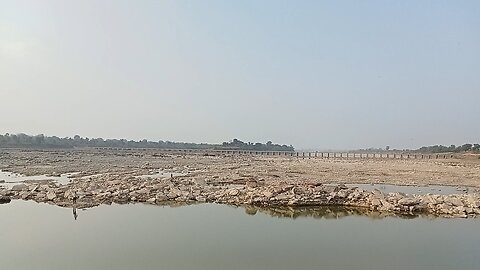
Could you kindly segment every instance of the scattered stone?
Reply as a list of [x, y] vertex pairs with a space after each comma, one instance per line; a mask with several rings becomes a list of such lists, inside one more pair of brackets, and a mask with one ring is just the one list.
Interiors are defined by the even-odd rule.
[[278, 201], [286, 200], [290, 197], [286, 194], [280, 194], [278, 195], [274, 198]]
[[445, 202], [451, 205], [456, 207], [461, 206], [463, 206], [464, 205], [462, 201], [459, 199], [455, 197], [447, 197], [445, 200]]
[[374, 207], [378, 207], [382, 205], [382, 203], [379, 199], [375, 198], [373, 200], [372, 198], [371, 205]]
[[395, 206], [392, 204], [386, 201], [384, 201], [383, 200], [382, 205], [379, 209], [379, 210], [384, 211], [391, 212], [395, 211]]
[[156, 201], [159, 202], [163, 202], [168, 200], [168, 197], [166, 195], [162, 194], [157, 194], [156, 197]]
[[50, 191], [46, 194], [46, 196], [47, 200], [51, 201], [55, 199], [57, 197], [55, 193], [56, 192]]
[[399, 204], [405, 206], [413, 206], [418, 204], [419, 202], [419, 200], [414, 198], [410, 198], [406, 197], [407, 198], [403, 198], [398, 201]]
[[21, 191], [28, 190], [28, 186], [25, 184], [17, 184], [19, 185], [14, 185], [11, 189], [11, 191]]
[[264, 179], [258, 179], [248, 175], [230, 179], [223, 177], [208, 178], [200, 176], [193, 178], [135, 178], [140, 172], [127, 173], [119, 175], [104, 173], [94, 176], [86, 171], [86, 176], [62, 186], [49, 182], [22, 183], [9, 190], [0, 189], [0, 197], [5, 203], [11, 199], [18, 199], [31, 200], [64, 206], [71, 206], [74, 190], [77, 195], [77, 204], [87, 207], [91, 207], [102, 204], [138, 202], [142, 203], [163, 205], [172, 202], [190, 203], [197, 202], [204, 202], [237, 205], [264, 206], [277, 206], [293, 208], [308, 206], [340, 206], [357, 207], [378, 213], [405, 214], [409, 215], [421, 213], [452, 217], [465, 217], [480, 215], [480, 196], [476, 193], [448, 195], [408, 195], [401, 193], [385, 193], [380, 190], [369, 191], [343, 185], [326, 185], [304, 182], [296, 182], [279, 181], [274, 184], [266, 184]]
[[249, 188], [256, 188], [258, 185], [257, 181], [251, 180], [247, 181], [246, 182], [246, 186]]
[[195, 199], [196, 201], [201, 202], [206, 202], [206, 198], [202, 196], [197, 196]]
[[270, 199], [273, 195], [273, 193], [269, 191], [266, 191], [262, 192], [262, 195], [268, 199]]
[[26, 191], [22, 191], [20, 194], [20, 198], [23, 200], [27, 200], [30, 194], [30, 192]]
[[146, 201], [148, 203], [154, 204], [156, 202], [156, 198], [151, 198]]
[[231, 190], [227, 193], [231, 196], [237, 196], [239, 194], [239, 190], [235, 189]]

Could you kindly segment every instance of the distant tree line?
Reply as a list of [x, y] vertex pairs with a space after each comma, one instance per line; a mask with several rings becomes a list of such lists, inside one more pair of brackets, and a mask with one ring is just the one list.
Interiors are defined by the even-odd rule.
[[46, 136], [42, 134], [33, 136], [27, 135], [22, 133], [18, 134], [8, 134], [0, 135], [0, 148], [73, 148], [96, 147], [131, 148], [148, 148], [171, 149], [227, 149], [251, 150], [268, 151], [291, 151], [295, 150], [292, 146], [280, 145], [267, 142], [267, 144], [257, 143], [254, 144], [250, 143], [246, 144], [236, 139], [231, 142], [224, 142], [223, 144], [189, 143], [165, 141], [149, 141], [145, 139], [138, 141], [122, 139], [84, 138], [76, 134], [73, 138], [69, 137], [62, 138], [55, 136]]
[[352, 150], [348, 151], [349, 152], [373, 153], [401, 152], [406, 152], [429, 153], [456, 153], [469, 152], [480, 153], [480, 144], [471, 144], [467, 143], [459, 146], [453, 145], [448, 146], [438, 145], [428, 146], [424, 146], [420, 148], [412, 150], [413, 149], [390, 149], [390, 147], [380, 148], [372, 148]]
[[472, 144], [468, 143], [460, 146], [451, 145], [449, 146], [437, 145], [429, 146], [425, 146], [420, 148], [416, 150], [417, 152], [428, 153], [444, 153], [449, 152], [458, 153], [472, 151], [476, 152], [480, 152], [480, 144]]
[[284, 145], [274, 144], [270, 141], [269, 140], [266, 144], [258, 143], [244, 142], [237, 139], [233, 139], [233, 141], [229, 142], [223, 142], [222, 146], [218, 148], [225, 149], [231, 149], [233, 150], [238, 149], [242, 150], [263, 151], [293, 151], [295, 150], [293, 146], [291, 144], [290, 146]]
[[364, 153], [378, 153], [392, 151], [400, 151], [396, 149], [390, 149], [386, 150], [385, 148], [376, 148], [370, 147], [372, 148], [360, 149], [353, 150], [347, 151], [351, 153], [357, 152]]

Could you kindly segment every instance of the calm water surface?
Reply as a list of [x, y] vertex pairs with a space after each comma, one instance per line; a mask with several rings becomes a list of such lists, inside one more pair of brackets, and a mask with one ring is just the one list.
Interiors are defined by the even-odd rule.
[[73, 219], [72, 210], [33, 202], [16, 201], [0, 206], [0, 259], [1, 269], [90, 269], [223, 269], [370, 269], [420, 269], [425, 270], [480, 269], [480, 219], [404, 219], [393, 217], [377, 219], [361, 216], [349, 216], [338, 219], [299, 217], [294, 219], [273, 217], [259, 212], [255, 215], [246, 214], [245, 209], [226, 206], [206, 204], [178, 207], [166, 207], [139, 205], [122, 205], [103, 206], [83, 211], [78, 209], [78, 220]]

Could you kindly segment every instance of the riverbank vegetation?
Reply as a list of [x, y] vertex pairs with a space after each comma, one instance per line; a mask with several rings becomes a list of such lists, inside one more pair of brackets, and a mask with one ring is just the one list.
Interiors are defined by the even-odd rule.
[[56, 136], [46, 136], [42, 134], [33, 136], [21, 133], [19, 134], [8, 134], [0, 135], [0, 148], [76, 148], [99, 147], [126, 148], [147, 148], [170, 149], [227, 149], [244, 150], [267, 151], [294, 151], [294, 146], [290, 146], [275, 144], [269, 141], [265, 144], [261, 143], [245, 143], [237, 139], [221, 144], [192, 143], [163, 141], [151, 141], [144, 139], [139, 141], [122, 139], [85, 138], [75, 134], [74, 138], [68, 137], [61, 138]]
[[480, 152], [480, 144], [472, 144], [468, 143], [460, 146], [451, 145], [451, 146], [436, 145], [430, 146], [425, 146], [420, 148], [416, 150], [416, 152], [427, 153], [445, 153], [450, 152], [455, 153], [470, 152], [468, 151], [475, 152]]

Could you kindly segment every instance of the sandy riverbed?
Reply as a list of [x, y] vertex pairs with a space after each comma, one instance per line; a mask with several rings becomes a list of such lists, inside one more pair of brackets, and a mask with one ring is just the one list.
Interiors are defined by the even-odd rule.
[[403, 159], [323, 159], [319, 158], [305, 159], [277, 157], [227, 155], [207, 156], [191, 154], [187, 155], [167, 154], [152, 150], [147, 151], [97, 150], [58, 150], [52, 151], [12, 150], [0, 150], [0, 170], [16, 172], [27, 175], [55, 175], [74, 172], [79, 172], [78, 177], [103, 174], [119, 175], [123, 174], [134, 175], [143, 175], [150, 174], [159, 169], [188, 174], [184, 177], [211, 179], [217, 182], [229, 182], [264, 179], [266, 183], [286, 182], [291, 183], [368, 183], [385, 183], [401, 185], [437, 185], [466, 186], [480, 188], [480, 159], [474, 158], [409, 160]]

